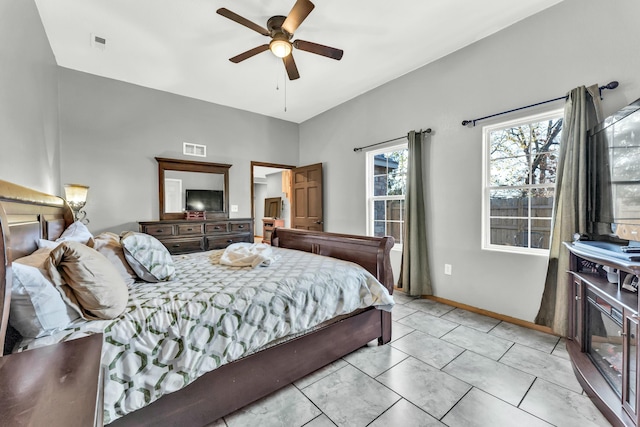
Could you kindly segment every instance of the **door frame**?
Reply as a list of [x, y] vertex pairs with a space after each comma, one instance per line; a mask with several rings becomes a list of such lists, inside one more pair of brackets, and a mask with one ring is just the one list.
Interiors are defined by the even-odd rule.
[[272, 163], [255, 161], [251, 161], [250, 166], [250, 181], [251, 187], [250, 191], [251, 205], [251, 216], [255, 227], [255, 222], [256, 218], [254, 214], [255, 210], [254, 189], [254, 166], [268, 167], [282, 169], [287, 169], [291, 170], [297, 168], [297, 166]]

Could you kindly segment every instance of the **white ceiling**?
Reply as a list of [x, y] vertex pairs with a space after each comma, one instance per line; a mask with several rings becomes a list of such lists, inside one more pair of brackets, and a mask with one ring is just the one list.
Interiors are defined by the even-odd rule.
[[[298, 29], [294, 37], [342, 49], [346, 52], [340, 62], [306, 52], [293, 50], [301, 79], [286, 82], [282, 61], [267, 51], [237, 64], [231, 63], [228, 58], [269, 41], [270, 39], [215, 13], [218, 8], [224, 7], [264, 27], [268, 18], [274, 15], [287, 15], [296, 0], [35, 0], [58, 65], [68, 68], [299, 123], [359, 95], [487, 36], [562, 0], [315, 0], [316, 7]], [[91, 46], [92, 34], [106, 39], [105, 50]]]

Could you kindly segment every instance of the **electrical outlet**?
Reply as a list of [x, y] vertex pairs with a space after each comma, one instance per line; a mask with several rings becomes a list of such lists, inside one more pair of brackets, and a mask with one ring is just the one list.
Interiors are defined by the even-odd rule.
[[450, 264], [445, 264], [444, 267], [444, 274], [447, 275], [452, 275], [452, 265]]
[[238, 205], [231, 205], [231, 212], [238, 212]]

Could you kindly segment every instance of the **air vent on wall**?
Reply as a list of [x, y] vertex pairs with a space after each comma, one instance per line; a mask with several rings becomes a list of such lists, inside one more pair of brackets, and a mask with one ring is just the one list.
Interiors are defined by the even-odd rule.
[[90, 38], [91, 46], [97, 49], [101, 50], [105, 50], [106, 46], [106, 38], [99, 36], [95, 34], [91, 33]]
[[191, 143], [183, 142], [183, 153], [184, 155], [188, 155], [202, 157], [206, 157], [206, 146], [204, 145], [195, 144]]

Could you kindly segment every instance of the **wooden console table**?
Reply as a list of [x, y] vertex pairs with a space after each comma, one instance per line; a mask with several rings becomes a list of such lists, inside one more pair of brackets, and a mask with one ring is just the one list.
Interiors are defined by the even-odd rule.
[[86, 427], [103, 425], [103, 393], [101, 363], [102, 334], [95, 334], [87, 337], [0, 357], [0, 426]]

